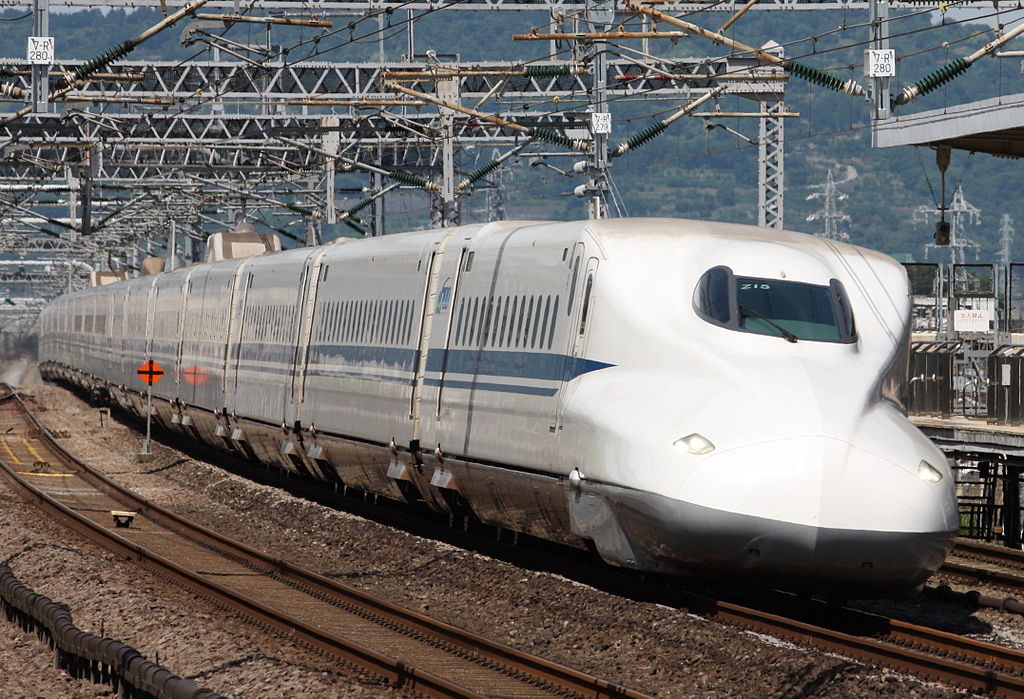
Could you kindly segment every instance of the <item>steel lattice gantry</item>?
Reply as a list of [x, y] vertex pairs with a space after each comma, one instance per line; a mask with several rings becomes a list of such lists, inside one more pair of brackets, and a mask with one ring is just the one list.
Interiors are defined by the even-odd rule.
[[[0, 128], [0, 250], [25, 249], [33, 235], [69, 236], [76, 247], [86, 242], [75, 234], [75, 192], [84, 199], [89, 181], [97, 192], [129, 187], [132, 193], [96, 211], [99, 232], [89, 238], [88, 254], [98, 256], [113, 249], [125, 251], [142, 236], [156, 236], [170, 217], [194, 233], [201, 232], [204, 202], [214, 195], [250, 200], [248, 206], [281, 205], [309, 216], [328, 205], [321, 181], [329, 171], [323, 148], [335, 138], [335, 152], [362, 161], [361, 150], [372, 150], [376, 167], [417, 172], [428, 179], [438, 172], [442, 138], [438, 108], [412, 104], [382, 87], [388, 74], [423, 74], [404, 83], [427, 94], [436, 92], [439, 66], [416, 62], [374, 63], [195, 61], [186, 63], [119, 61], [79, 84], [57, 104], [60, 114], [27, 116]], [[520, 125], [563, 133], [581, 128], [593, 80], [581, 70], [564, 71], [566, 62], [552, 62], [531, 74], [509, 74], [519, 66], [509, 62], [457, 64], [455, 97], [469, 105], [489, 102], [488, 107]], [[649, 59], [646, 67], [635, 61], [608, 59], [605, 83], [610, 97], [659, 99], [683, 104], [717, 86], [759, 102], [763, 113], [781, 109], [785, 74], [748, 58]], [[515, 146], [523, 137], [483, 119], [456, 118], [453, 137], [458, 146]], [[65, 221], [52, 214], [33, 221], [28, 214], [46, 188], [66, 181], [72, 211]], [[31, 86], [31, 67], [26, 61], [4, 61], [5, 83], [27, 92]], [[575, 5], [471, 3], [469, 9], [571, 9]], [[389, 8], [387, 4], [318, 5], [317, 10], [355, 9], [363, 13]], [[73, 62], [53, 67], [51, 83], [82, 65]], [[256, 8], [290, 8], [309, 14], [295, 3], [259, 4]], [[782, 129], [763, 132], [762, 144]], [[781, 165], [781, 140], [774, 151]], [[439, 2], [422, 9], [440, 9]]]
[[[292, 11], [307, 16], [313, 11], [324, 14], [341, 12], [366, 14], [380, 12], [412, 11], [421, 13], [440, 9], [450, 4], [439, 0], [412, 0], [408, 2], [371, 0], [319, 0], [314, 4], [301, 0], [258, 0], [247, 5], [248, 9]], [[546, 0], [463, 0], [456, 5], [460, 11], [558, 11], [569, 13], [581, 12], [599, 3]], [[866, 10], [869, 6], [868, 0], [759, 0], [753, 8], [760, 10]], [[115, 8], [149, 8], [166, 9], [166, 3], [162, 0], [49, 0], [50, 7]], [[746, 4], [741, 0], [730, 0], [726, 2], [666, 2], [658, 5], [663, 11], [675, 13], [690, 13], [703, 12], [734, 13]], [[236, 0], [211, 0], [205, 7], [237, 10]], [[920, 2], [893, 0], [889, 6], [895, 9], [921, 9]], [[0, 7], [26, 7], [25, 0], [0, 0]], [[958, 3], [958, 7], [990, 6], [989, 2], [973, 1]]]
[[[384, 74], [424, 72], [423, 64], [322, 64], [272, 65], [262, 69], [234, 62], [195, 62], [187, 64], [123, 62], [112, 68], [106, 77], [86, 82], [74, 95], [75, 100], [62, 103], [61, 117], [30, 116], [0, 128], [0, 180], [26, 181], [53, 175], [55, 169], [81, 160], [83, 150], [102, 145], [99, 162], [93, 164], [96, 180], [136, 181], [190, 171], [203, 172], [205, 176], [237, 179], [239, 175], [274, 176], [308, 172], [323, 161], [315, 152], [286, 145], [279, 137], [316, 143], [324, 132], [323, 117], [333, 112], [340, 120], [341, 147], [361, 143], [402, 146], [401, 151], [391, 149], [386, 167], [426, 167], [431, 165], [437, 133], [433, 108], [399, 107], [393, 94], [380, 91]], [[780, 72], [755, 68], [752, 61], [740, 59], [677, 59], [670, 66], [679, 79], [642, 73], [628, 61], [609, 61], [608, 94], [625, 97], [639, 95], [679, 101], [697, 96], [722, 81], [729, 93], [745, 95], [781, 109], [784, 76]], [[575, 126], [572, 107], [585, 108], [588, 90], [586, 76], [577, 74], [546, 77], [506, 76], [510, 63], [474, 64], [472, 73], [458, 77], [460, 97], [471, 104], [491, 96], [516, 123], [562, 128]], [[518, 141], [516, 134], [482, 120], [458, 120], [455, 137], [461, 145], [506, 145]], [[28, 66], [12, 61], [15, 85], [28, 90]], [[549, 113], [529, 109], [529, 104], [557, 99], [564, 109]], [[430, 75], [409, 85], [430, 91]], [[102, 108], [102, 113], [85, 111], [86, 106]], [[223, 104], [232, 103], [236, 113], [228, 113]]]

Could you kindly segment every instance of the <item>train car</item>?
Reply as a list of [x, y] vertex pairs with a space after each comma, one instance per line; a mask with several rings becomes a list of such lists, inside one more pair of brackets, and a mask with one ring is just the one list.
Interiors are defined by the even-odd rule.
[[[861, 248], [795, 233], [728, 224], [666, 219], [616, 219], [578, 222], [507, 221], [393, 235], [207, 264], [100, 287], [59, 299], [43, 312], [40, 357], [43, 376], [107, 387], [122, 405], [142, 415], [144, 388], [133, 372], [142, 361], [153, 357], [170, 373], [154, 390], [156, 417], [167, 427], [336, 487], [342, 485], [597, 552], [611, 565], [853, 595], [885, 594], [921, 583], [944, 561], [958, 528], [953, 478], [944, 456], [907, 421], [903, 408], [911, 304], [906, 273], [893, 259]], [[98, 315], [83, 326], [82, 313]]]

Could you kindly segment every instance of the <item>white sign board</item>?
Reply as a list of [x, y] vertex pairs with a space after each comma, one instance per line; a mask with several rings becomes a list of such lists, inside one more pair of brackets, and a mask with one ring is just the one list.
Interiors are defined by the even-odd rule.
[[957, 332], [989, 332], [991, 323], [991, 311], [987, 310], [976, 310], [965, 309], [954, 311], [954, 330]]
[[54, 61], [55, 43], [53, 37], [28, 37], [27, 46], [27, 60], [34, 65], [52, 65]]
[[611, 134], [611, 113], [592, 113], [592, 131], [596, 134]]
[[895, 50], [891, 49], [870, 49], [865, 51], [865, 60], [864, 65], [865, 71], [865, 75], [869, 77], [891, 77], [895, 76], [896, 69], [895, 60]]

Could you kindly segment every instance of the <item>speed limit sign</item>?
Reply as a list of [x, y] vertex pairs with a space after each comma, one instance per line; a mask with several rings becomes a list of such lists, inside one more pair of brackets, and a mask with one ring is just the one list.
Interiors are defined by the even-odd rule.
[[55, 42], [53, 37], [28, 37], [27, 52], [27, 60], [34, 65], [52, 65], [54, 61]]

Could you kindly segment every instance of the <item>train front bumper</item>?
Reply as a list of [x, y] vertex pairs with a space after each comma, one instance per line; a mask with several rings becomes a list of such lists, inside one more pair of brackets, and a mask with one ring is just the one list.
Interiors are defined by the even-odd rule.
[[940, 566], [953, 546], [956, 531], [889, 532], [853, 529], [834, 529], [798, 524], [713, 509], [654, 494], [597, 484], [586, 484], [571, 506], [574, 532], [592, 539], [599, 554], [609, 563], [637, 569], [675, 573], [790, 589], [867, 596], [882, 595], [908, 589], [923, 582]]

